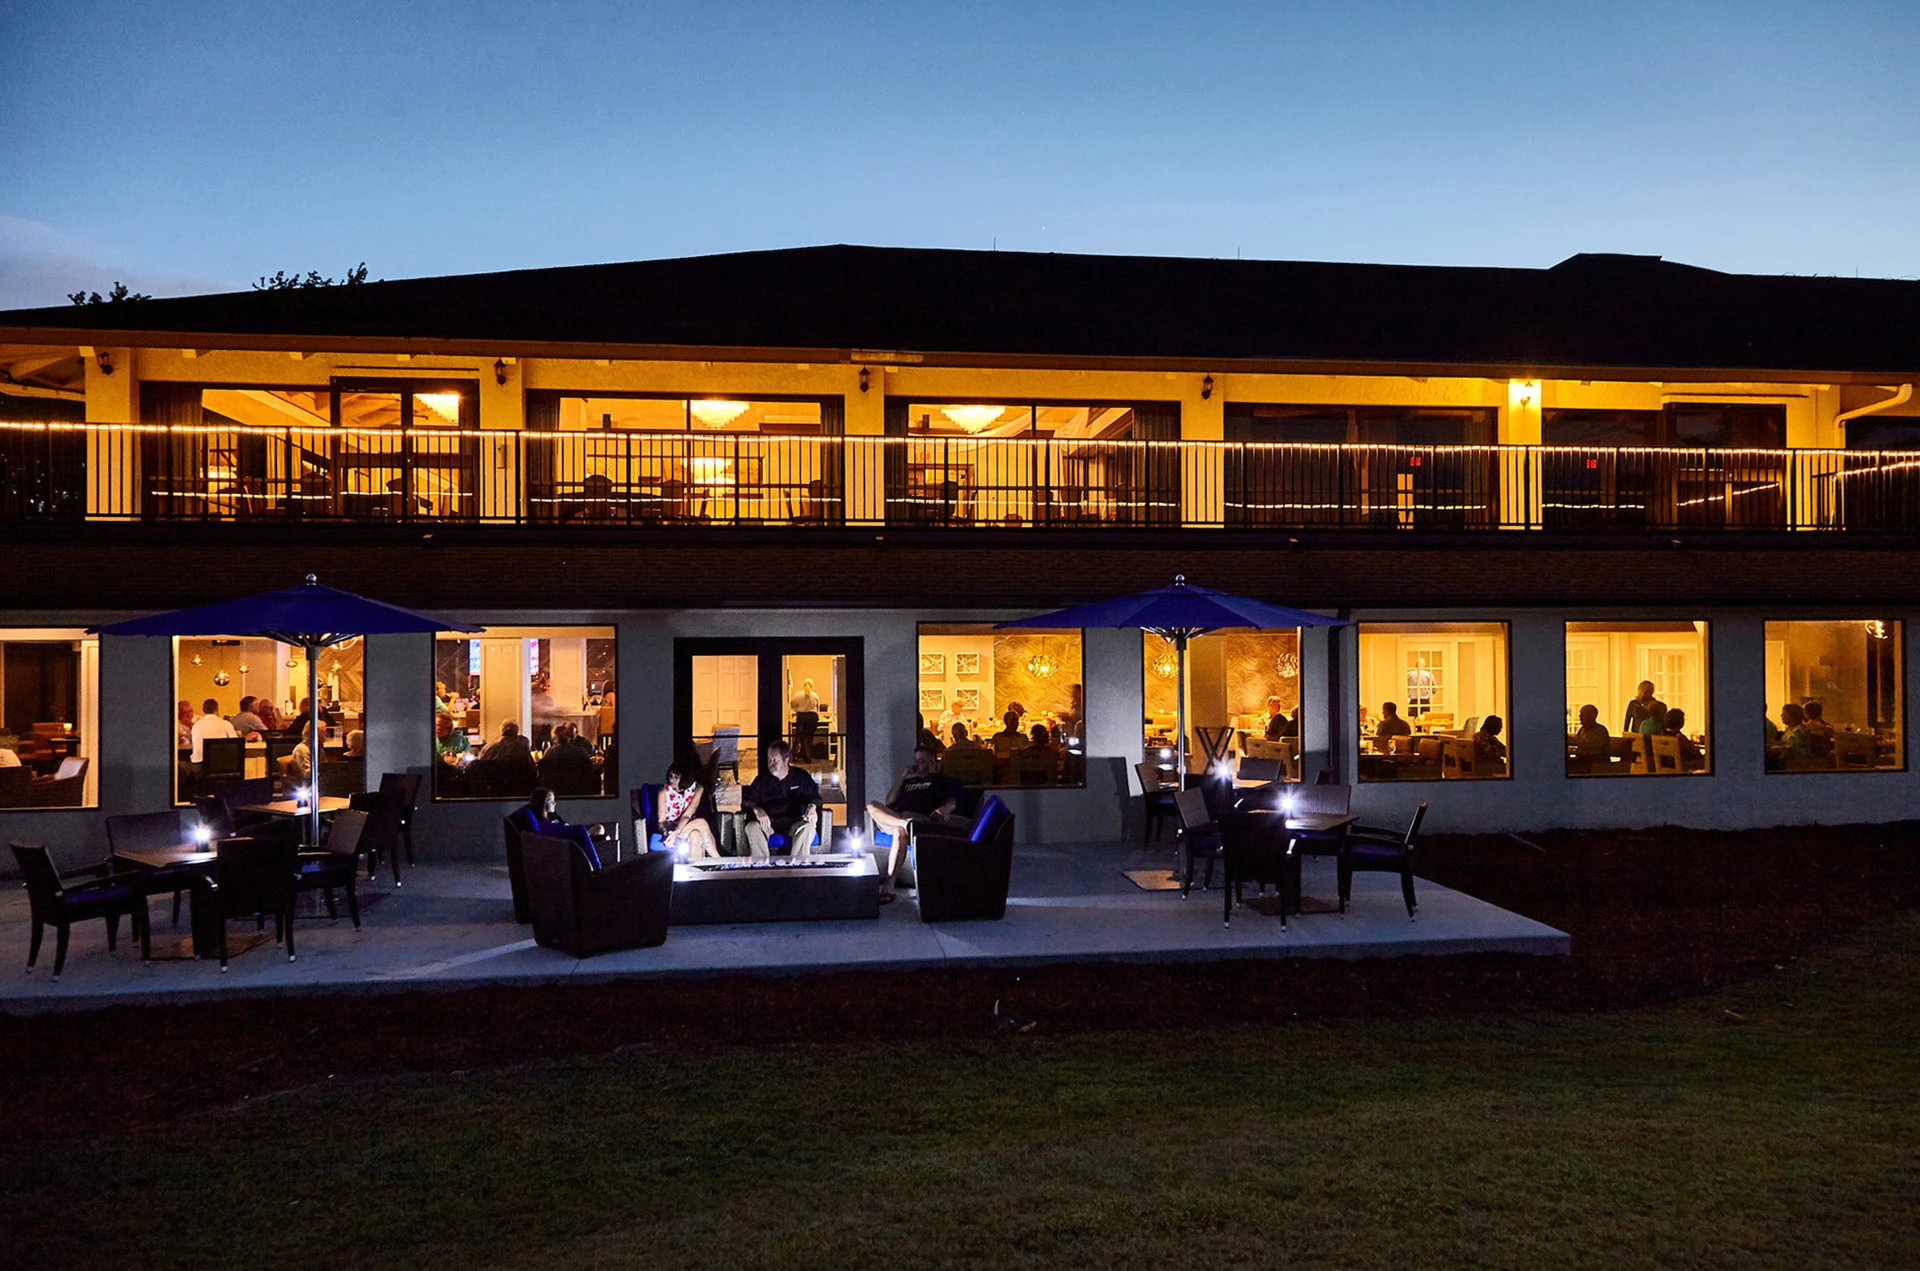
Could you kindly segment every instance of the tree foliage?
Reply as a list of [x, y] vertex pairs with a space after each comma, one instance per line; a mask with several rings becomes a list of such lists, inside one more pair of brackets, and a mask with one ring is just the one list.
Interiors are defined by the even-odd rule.
[[103, 297], [99, 291], [89, 292], [83, 290], [68, 294], [68, 298], [74, 305], [96, 305], [106, 303], [116, 303], [149, 299], [149, 295], [133, 292], [122, 282], [116, 280], [109, 292]]
[[343, 278], [337, 280], [330, 276], [323, 276], [317, 271], [308, 271], [305, 275], [278, 271], [272, 276], [261, 276], [252, 286], [252, 290], [269, 291], [363, 284], [367, 281], [368, 267], [364, 261], [345, 273]]

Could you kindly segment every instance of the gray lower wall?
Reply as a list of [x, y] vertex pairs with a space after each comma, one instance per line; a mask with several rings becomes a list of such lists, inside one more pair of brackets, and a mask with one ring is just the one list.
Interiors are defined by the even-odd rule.
[[[1510, 780], [1372, 784], [1356, 787], [1355, 810], [1371, 822], [1400, 822], [1425, 798], [1433, 831], [1524, 831], [1554, 827], [1631, 827], [1672, 824], [1709, 828], [1903, 819], [1920, 815], [1920, 772], [1763, 774], [1759, 718], [1764, 710], [1764, 622], [1771, 617], [1853, 617], [1851, 613], [1581, 609], [1577, 611], [1361, 611], [1354, 620], [1503, 620], [1510, 623]], [[846, 610], [556, 611], [464, 612], [448, 616], [501, 625], [616, 625], [619, 643], [621, 785], [624, 790], [659, 777], [672, 754], [672, 641], [684, 637], [858, 636], [864, 643], [866, 704], [864, 776], [867, 798], [881, 797], [911, 752], [917, 699], [917, 623], [994, 620], [1007, 614], [969, 611]], [[1710, 620], [1710, 687], [1714, 772], [1705, 778], [1571, 779], [1563, 771], [1564, 621], [1704, 616]], [[101, 647], [101, 802], [98, 809], [0, 812], [0, 836], [50, 845], [63, 865], [90, 864], [105, 855], [104, 817], [162, 807], [169, 797], [173, 749], [170, 641], [114, 638]], [[1140, 832], [1132, 765], [1142, 759], [1140, 635], [1134, 630], [1089, 630], [1084, 641], [1089, 782], [1083, 790], [1006, 790], [1022, 842], [1101, 842]], [[369, 771], [429, 770], [431, 759], [431, 640], [422, 636], [386, 636], [367, 641]], [[1318, 770], [1331, 744], [1346, 775], [1356, 771], [1357, 633], [1349, 628], [1305, 633], [1301, 652], [1307, 773]], [[511, 804], [432, 803], [424, 794], [415, 835], [421, 853], [436, 857], [491, 857], [500, 851], [500, 819]], [[131, 615], [106, 613], [0, 613], [0, 626], [88, 627]], [[613, 799], [569, 801], [563, 812], [574, 821], [627, 818], [625, 794]], [[1871, 616], [1905, 619], [1906, 668], [1914, 667], [1920, 615], [1892, 611]]]

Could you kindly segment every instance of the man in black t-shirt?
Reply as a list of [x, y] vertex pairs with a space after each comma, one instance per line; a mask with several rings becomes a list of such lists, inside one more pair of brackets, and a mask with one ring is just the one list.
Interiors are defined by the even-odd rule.
[[807, 770], [790, 766], [791, 749], [781, 741], [767, 747], [765, 768], [742, 792], [742, 811], [735, 814], [736, 842], [745, 840], [753, 857], [769, 857], [771, 835], [784, 834], [790, 856], [811, 856], [817, 836], [817, 815], [821, 799], [817, 783]]
[[937, 757], [928, 747], [915, 749], [913, 760], [896, 781], [886, 801], [869, 803], [868, 812], [876, 832], [888, 832], [893, 841], [880, 881], [882, 903], [892, 900], [895, 875], [904, 862], [913, 824], [928, 824], [952, 819], [964, 787], [956, 778], [939, 770]]

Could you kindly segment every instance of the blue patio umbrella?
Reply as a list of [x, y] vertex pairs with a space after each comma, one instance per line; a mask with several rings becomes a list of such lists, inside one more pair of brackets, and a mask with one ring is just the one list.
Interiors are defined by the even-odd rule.
[[1186, 772], [1185, 685], [1188, 641], [1195, 636], [1226, 629], [1268, 629], [1348, 625], [1345, 620], [1188, 584], [1183, 575], [1177, 575], [1173, 585], [996, 624], [997, 628], [1117, 628], [1136, 627], [1173, 642], [1177, 660], [1177, 776]]
[[[451, 631], [478, 633], [484, 628], [452, 622], [321, 585], [311, 573], [303, 585], [154, 615], [93, 629], [96, 634], [151, 636], [235, 635], [268, 638], [304, 648], [308, 667], [308, 699], [314, 706], [309, 743], [310, 762], [317, 765], [323, 752], [318, 723], [318, 655], [321, 650], [364, 635]], [[317, 797], [311, 800], [311, 842], [319, 842], [319, 806]]]

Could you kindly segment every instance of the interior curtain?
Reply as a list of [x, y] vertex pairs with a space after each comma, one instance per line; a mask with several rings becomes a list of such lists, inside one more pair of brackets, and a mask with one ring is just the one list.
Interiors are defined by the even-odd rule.
[[[555, 465], [557, 440], [553, 442], [528, 440], [521, 448], [529, 519], [546, 521], [559, 518], [559, 509], [555, 488]], [[525, 395], [525, 430], [531, 432], [552, 433], [559, 429], [561, 394], [551, 390], [528, 390]]]
[[140, 388], [141, 422], [145, 425], [187, 430], [176, 433], [143, 433], [141, 443], [140, 513], [149, 517], [194, 516], [205, 504], [189, 492], [198, 490], [206, 472], [204, 439], [195, 429], [204, 422], [200, 385], [147, 382]]
[[[907, 482], [907, 447], [903, 442], [888, 444], [884, 454], [884, 468], [886, 519], [890, 522], [907, 520], [905, 499]], [[883, 432], [888, 439], [906, 439], [909, 428], [909, 403], [907, 399], [889, 397], [885, 402], [883, 412]]]
[[[1181, 451], [1175, 446], [1153, 447], [1144, 458], [1145, 469], [1140, 487], [1146, 492], [1146, 519], [1153, 524], [1175, 524], [1181, 520]], [[1179, 442], [1181, 421], [1180, 407], [1177, 402], [1134, 403], [1134, 435], [1138, 440], [1158, 442]]]

